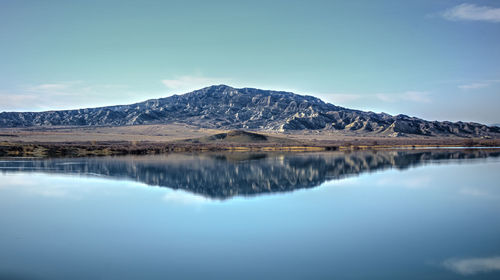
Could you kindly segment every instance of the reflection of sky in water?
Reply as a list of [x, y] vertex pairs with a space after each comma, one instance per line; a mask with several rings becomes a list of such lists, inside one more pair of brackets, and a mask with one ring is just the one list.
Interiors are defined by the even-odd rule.
[[17, 276], [29, 279], [265, 279], [318, 279], [322, 278], [359, 279], [424, 279], [432, 276], [438, 279], [454, 279], [465, 276], [469, 279], [497, 279], [500, 274], [499, 260], [500, 252], [500, 176], [498, 159], [457, 164], [430, 165], [402, 171], [388, 170], [325, 183], [321, 187], [254, 197], [237, 197], [223, 201], [210, 199], [184, 191], [150, 187], [130, 181], [116, 181], [100, 178], [34, 173], [6, 173], [0, 176], [0, 279]]
[[470, 275], [478, 273], [496, 271], [500, 271], [500, 257], [488, 257], [484, 258], [464, 258], [460, 259], [454, 258], [444, 261], [444, 265], [450, 269], [460, 274], [466, 275]]

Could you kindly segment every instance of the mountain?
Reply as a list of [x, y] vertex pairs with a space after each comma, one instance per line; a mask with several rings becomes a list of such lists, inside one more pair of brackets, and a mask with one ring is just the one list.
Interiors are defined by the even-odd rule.
[[450, 122], [426, 121], [418, 118], [401, 115], [380, 114], [349, 109], [326, 103], [316, 97], [299, 95], [288, 92], [264, 90], [249, 88], [236, 89], [225, 85], [217, 85], [208, 87], [185, 94], [149, 100], [135, 104], [83, 109], [39, 112], [0, 112], [0, 127], [61, 126], [114, 126], [154, 124], [183, 123], [206, 128], [281, 131], [304, 130], [316, 130], [337, 131], [368, 134], [379, 134], [395, 136], [410, 135], [443, 136], [487, 136], [500, 137], [500, 128], [469, 122]]

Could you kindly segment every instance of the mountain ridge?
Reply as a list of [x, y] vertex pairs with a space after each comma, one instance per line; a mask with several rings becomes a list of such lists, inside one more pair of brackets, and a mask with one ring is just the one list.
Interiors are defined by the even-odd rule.
[[375, 135], [403, 136], [408, 135], [480, 137], [500, 137], [500, 128], [472, 122], [427, 121], [422, 119], [401, 114], [393, 116], [385, 113], [368, 112], [346, 108], [327, 103], [313, 96], [295, 94], [290, 92], [243, 88], [238, 89], [225, 85], [215, 85], [180, 95], [148, 100], [131, 104], [79, 109], [36, 112], [0, 112], [0, 127], [65, 126], [114, 126], [154, 124], [183, 123], [200, 127], [230, 130], [237, 129], [260, 131], [290, 131], [313, 130], [336, 131]]

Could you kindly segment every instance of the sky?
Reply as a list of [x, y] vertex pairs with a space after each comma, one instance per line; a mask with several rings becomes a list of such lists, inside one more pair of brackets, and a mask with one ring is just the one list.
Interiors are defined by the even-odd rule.
[[214, 84], [290, 91], [300, 94], [313, 95], [333, 104], [356, 109], [394, 114], [401, 113], [430, 120], [472, 121], [490, 124], [500, 122], [500, 0], [419, 0], [273, 1], [190, 1], [136, 1], [120, 0], [52, 1], [0, 0], [0, 111], [38, 111], [54, 109], [68, 109], [123, 104], [184, 93]]

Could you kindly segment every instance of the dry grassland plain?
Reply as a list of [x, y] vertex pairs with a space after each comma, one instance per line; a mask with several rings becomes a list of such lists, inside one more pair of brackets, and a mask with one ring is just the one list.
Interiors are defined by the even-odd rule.
[[110, 127], [48, 127], [4, 128], [0, 129], [0, 156], [91, 156], [133, 154], [152, 154], [170, 152], [212, 151], [222, 150], [237, 151], [286, 151], [291, 152], [300, 151], [337, 150], [439, 147], [500, 147], [500, 139], [482, 138], [445, 137], [418, 136], [404, 137], [396, 137], [360, 134], [340, 132], [324, 131], [297, 131], [287, 132], [253, 131], [266, 137], [261, 141], [254, 141], [254, 138], [240, 135], [218, 139], [211, 136], [225, 133], [231, 135], [228, 131], [212, 129], [207, 129], [181, 124], [169, 124], [167, 125], [145, 125]]

